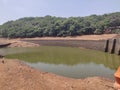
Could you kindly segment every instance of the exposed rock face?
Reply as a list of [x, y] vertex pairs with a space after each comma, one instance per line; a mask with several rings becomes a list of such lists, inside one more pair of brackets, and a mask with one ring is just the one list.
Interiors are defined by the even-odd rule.
[[[10, 60], [4, 59], [4, 64], [0, 62], [0, 90], [114, 90], [113, 85], [114, 81], [113, 81], [106, 79], [98, 77], [94, 77], [83, 79], [73, 79], [60, 76], [46, 72], [40, 71], [32, 68], [24, 64], [17, 60]], [[0, 61], [2, 60], [1, 58]]]

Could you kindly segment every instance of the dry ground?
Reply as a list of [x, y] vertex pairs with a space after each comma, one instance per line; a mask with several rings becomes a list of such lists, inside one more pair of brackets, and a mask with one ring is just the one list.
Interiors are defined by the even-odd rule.
[[12, 44], [8, 46], [11, 47], [35, 47], [40, 46], [40, 45], [32, 43], [21, 41], [21, 39], [10, 39], [0, 38], [0, 44], [10, 43]]
[[112, 38], [113, 38], [118, 34], [105, 34], [101, 35], [85, 35], [73, 37], [48, 37], [38, 38], [40, 37], [32, 38], [24, 38], [28, 40], [30, 40], [28, 39], [33, 40], [104, 40]]
[[53, 74], [47, 72], [39, 71], [28, 66], [24, 64], [17, 60], [10, 60], [4, 59], [5, 63], [2, 63], [1, 60], [3, 59], [0, 59], [0, 90], [114, 90], [113, 85], [114, 82], [110, 80], [98, 77], [92, 77], [84, 79], [75, 79], [67, 78]]

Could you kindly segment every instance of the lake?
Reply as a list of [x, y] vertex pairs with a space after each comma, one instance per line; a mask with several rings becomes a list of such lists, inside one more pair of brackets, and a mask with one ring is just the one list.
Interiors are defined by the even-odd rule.
[[99, 51], [87, 49], [81, 48], [71, 47], [67, 47], [49, 46], [39, 46], [41, 47], [23, 48], [4, 48], [0, 49], [0, 54], [6, 55], [5, 56], [6, 58], [19, 59], [26, 63], [28, 65], [34, 68], [39, 69], [43, 71], [50, 72], [67, 77], [76, 78], [82, 78], [96, 76], [106, 77], [112, 79], [114, 79], [114, 73], [119, 66], [120, 64], [120, 56], [119, 56], [112, 54], [106, 53]]

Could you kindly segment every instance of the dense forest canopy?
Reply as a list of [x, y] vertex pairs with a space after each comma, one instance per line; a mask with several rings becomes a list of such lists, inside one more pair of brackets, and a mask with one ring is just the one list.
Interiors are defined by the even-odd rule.
[[94, 15], [83, 17], [72, 17], [66, 18], [51, 16], [48, 15], [44, 17], [27, 17], [19, 19], [15, 21], [9, 21], [0, 26], [0, 35], [1, 37], [10, 38], [17, 38], [34, 37], [42, 37], [47, 36], [52, 37], [50, 36], [59, 37], [71, 36], [86, 35], [95, 34], [112, 33], [120, 33], [120, 12], [118, 12], [114, 13], [101, 15]]

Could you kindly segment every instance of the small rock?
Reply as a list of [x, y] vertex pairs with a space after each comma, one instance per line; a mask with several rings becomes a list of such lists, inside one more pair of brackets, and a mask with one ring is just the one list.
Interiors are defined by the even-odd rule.
[[2, 60], [3, 65], [4, 64], [4, 60]]

